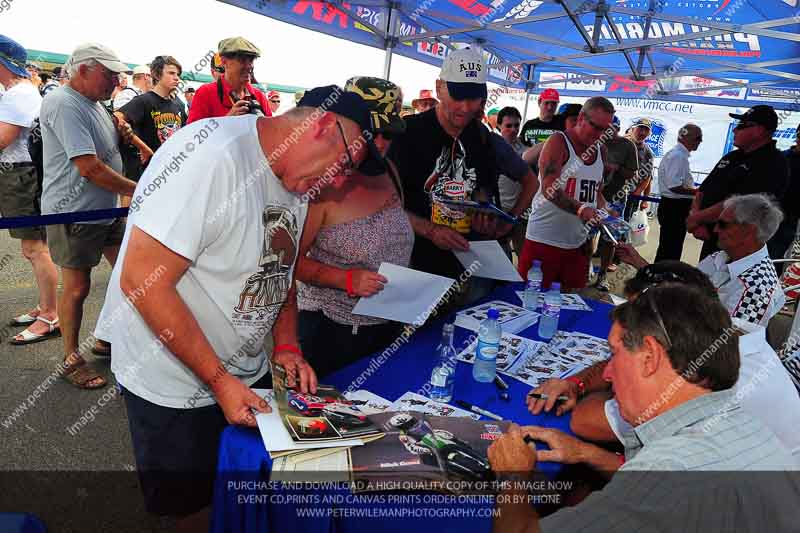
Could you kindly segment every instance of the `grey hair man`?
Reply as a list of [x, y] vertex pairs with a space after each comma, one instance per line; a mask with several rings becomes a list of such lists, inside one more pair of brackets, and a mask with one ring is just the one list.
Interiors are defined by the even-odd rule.
[[697, 150], [703, 139], [701, 127], [690, 123], [683, 126], [678, 132], [678, 143], [663, 157], [659, 167], [658, 181], [661, 200], [658, 216], [660, 226], [659, 245], [655, 262], [665, 259], [680, 260], [687, 231], [686, 223], [696, 191], [689, 161], [690, 153]]
[[[724, 201], [723, 209], [714, 227], [721, 250], [708, 256], [699, 263], [698, 268], [709, 277], [723, 303], [734, 318], [765, 326], [786, 302], [776, 271], [769, 257], [766, 243], [775, 233], [783, 218], [780, 206], [769, 195], [761, 193], [739, 196], [733, 196]], [[621, 260], [638, 268], [642, 268], [648, 264], [630, 245], [621, 245], [616, 252]]]
[[133, 85], [120, 84], [121, 88], [113, 100], [113, 108], [115, 111], [119, 110], [134, 98], [150, 91], [153, 87], [152, 75], [150, 69], [147, 65], [139, 65], [133, 69]]
[[[49, 214], [116, 208], [119, 194], [131, 195], [135, 189], [136, 183], [124, 177], [119, 149], [120, 137], [130, 138], [130, 127], [122, 121], [115, 122], [101, 103], [109, 98], [117, 83], [119, 75], [129, 69], [108, 47], [95, 43], [87, 43], [76, 47], [68, 63], [70, 82], [60, 89], [49, 94], [42, 104], [40, 120], [42, 130], [44, 171], [42, 201], [42, 213]], [[47, 240], [53, 260], [61, 268], [63, 288], [58, 304], [65, 354], [63, 377], [80, 388], [97, 388], [106, 385], [105, 379], [87, 365], [78, 351], [78, 339], [83, 313], [83, 303], [90, 290], [92, 269], [98, 265], [103, 255], [113, 265], [116, 260], [124, 229], [124, 219], [106, 219], [95, 221], [47, 226]], [[107, 345], [95, 345], [97, 351], [110, 351]]]

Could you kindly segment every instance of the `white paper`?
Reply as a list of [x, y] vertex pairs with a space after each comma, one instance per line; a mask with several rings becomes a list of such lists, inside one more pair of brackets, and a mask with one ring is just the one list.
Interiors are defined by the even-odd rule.
[[[469, 241], [469, 251], [454, 251], [455, 255], [465, 268], [473, 272], [474, 276], [491, 279], [516, 282], [522, 281], [522, 278], [497, 241]], [[477, 270], [470, 267], [477, 262]]]
[[366, 415], [379, 414], [391, 408], [392, 402], [369, 391], [365, 390], [358, 390], [344, 393], [344, 396], [354, 404], [360, 411]]
[[392, 404], [391, 411], [416, 411], [436, 416], [459, 417], [470, 417], [476, 420], [480, 419], [480, 415], [448, 404], [437, 402], [431, 399], [410, 391], [405, 393]]
[[609, 294], [609, 295], [611, 302], [614, 306], [618, 306], [619, 305], [627, 302], [627, 300], [618, 296], [613, 294]]
[[[503, 372], [514, 365], [515, 362], [521, 357], [526, 357], [537, 352], [546, 345], [544, 342], [536, 341], [503, 332], [501, 336], [496, 362], [496, 367], [498, 372]], [[464, 350], [456, 358], [460, 361], [472, 364], [474, 363], [477, 344], [477, 338]]]
[[[580, 295], [572, 293], [561, 293], [561, 309], [584, 311], [592, 311], [592, 309], [583, 299]], [[539, 293], [538, 306], [540, 309], [543, 305], [544, 299], [544, 293]], [[524, 305], [524, 291], [515, 291], [517, 296]]]
[[420, 324], [424, 322], [442, 297], [456, 280], [382, 262], [378, 272], [388, 279], [382, 291], [368, 298], [362, 297], [355, 305], [352, 312], [356, 314], [387, 319], [408, 324]]
[[460, 311], [456, 315], [455, 325], [467, 329], [478, 332], [481, 322], [487, 318], [489, 309], [494, 308], [499, 312], [498, 321], [503, 332], [510, 333], [517, 333], [536, 323], [540, 314], [500, 300], [493, 301]]
[[281, 420], [272, 390], [268, 389], [251, 389], [258, 395], [266, 401], [272, 409], [272, 413], [256, 413], [255, 418], [267, 452], [277, 451], [294, 450], [355, 446], [363, 445], [363, 440], [355, 439], [302, 443], [294, 442]]

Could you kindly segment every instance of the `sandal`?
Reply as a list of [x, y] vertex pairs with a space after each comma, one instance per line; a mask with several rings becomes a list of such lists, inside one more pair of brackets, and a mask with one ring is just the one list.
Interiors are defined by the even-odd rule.
[[101, 357], [111, 357], [111, 343], [97, 339], [94, 345], [91, 349], [91, 353]]
[[[13, 345], [24, 345], [31, 344], [62, 336], [58, 324], [58, 318], [52, 321], [40, 316], [35, 318], [34, 322], [39, 321], [46, 323], [49, 328], [48, 332], [44, 334], [40, 334], [32, 333], [28, 327], [20, 333], [11, 338], [9, 342]], [[17, 337], [22, 337], [18, 341]]]
[[[85, 362], [68, 367], [62, 372], [60, 377], [69, 383], [80, 389], [91, 390], [102, 388], [106, 386], [108, 382], [97, 371]], [[89, 383], [99, 378], [103, 381], [99, 384], [91, 385]]]
[[[35, 316], [28, 313], [26, 313], [13, 318], [9, 323], [10, 326], [28, 326], [34, 323], [39, 315]], [[40, 306], [37, 305], [36, 311], [41, 311]]]

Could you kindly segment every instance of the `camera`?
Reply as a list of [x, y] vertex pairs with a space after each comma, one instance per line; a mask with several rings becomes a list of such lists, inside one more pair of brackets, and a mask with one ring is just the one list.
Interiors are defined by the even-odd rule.
[[[246, 101], [247, 103], [248, 114], [253, 114], [257, 116], [266, 116], [261, 105], [253, 96], [252, 94], [247, 94], [241, 99]], [[230, 94], [232, 100], [235, 102], [239, 99], [233, 91]]]

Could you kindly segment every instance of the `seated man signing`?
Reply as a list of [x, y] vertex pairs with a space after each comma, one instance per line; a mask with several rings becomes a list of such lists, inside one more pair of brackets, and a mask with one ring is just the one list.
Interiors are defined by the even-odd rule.
[[[614, 470], [614, 458], [619, 469], [603, 490], [593, 493], [580, 504], [559, 511], [541, 520], [527, 500], [527, 488], [521, 483], [507, 486], [500, 495], [494, 531], [637, 531], [650, 530], [687, 531], [721, 531], [732, 520], [741, 531], [785, 530], [795, 523], [787, 509], [798, 500], [798, 487], [788, 475], [774, 472], [798, 468], [790, 454], [770, 429], [741, 408], [732, 389], [739, 375], [739, 352], [728, 314], [718, 300], [696, 288], [674, 283], [648, 288], [639, 297], [614, 309], [609, 342], [613, 354], [602, 374], [617, 395], [621, 417], [633, 427], [624, 434], [624, 458], [556, 431], [513, 427], [488, 449], [492, 469], [501, 477], [510, 472], [524, 479], [531, 475], [537, 459], [570, 463], [585, 462], [607, 471]], [[766, 480], [749, 474], [747, 483], [740, 477], [721, 472], [773, 471]], [[537, 452], [523, 440], [526, 435], [549, 445], [551, 450]]]

